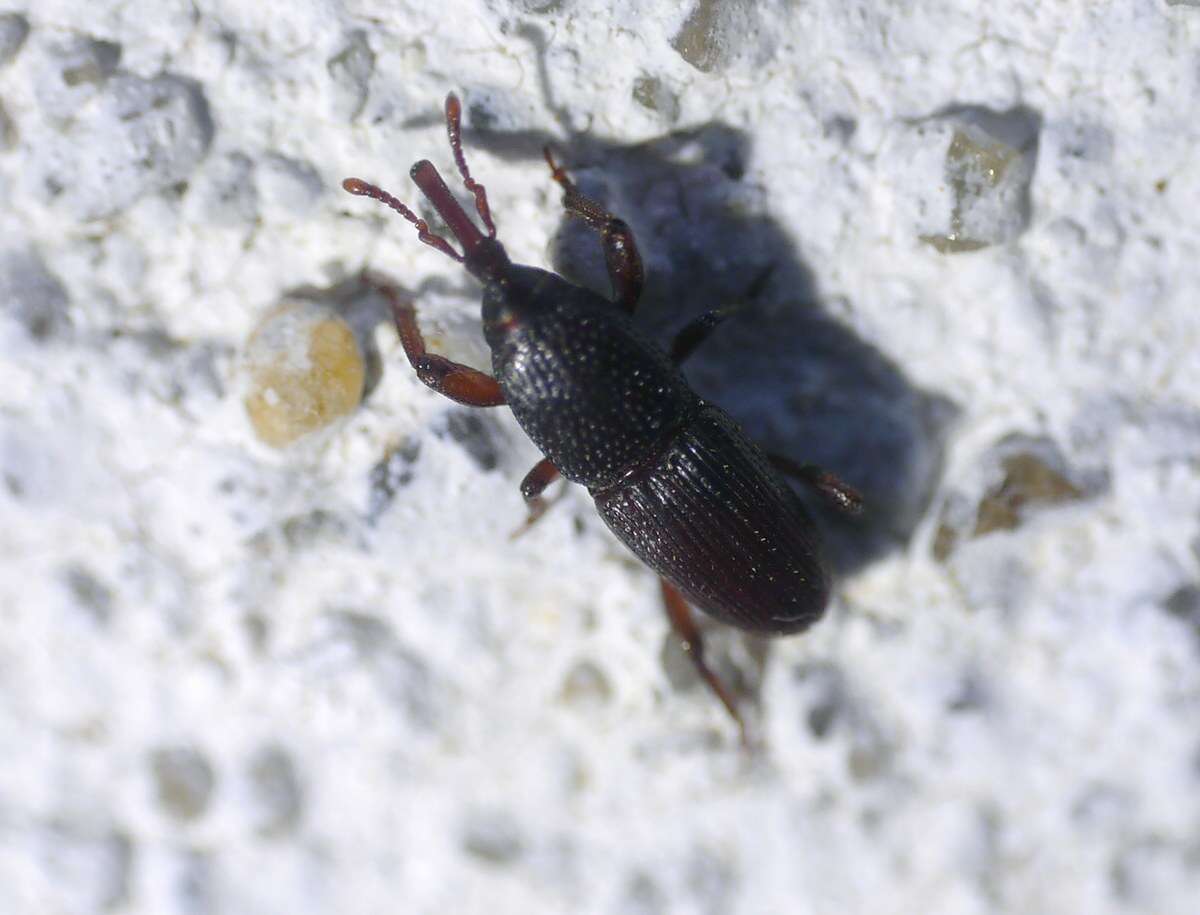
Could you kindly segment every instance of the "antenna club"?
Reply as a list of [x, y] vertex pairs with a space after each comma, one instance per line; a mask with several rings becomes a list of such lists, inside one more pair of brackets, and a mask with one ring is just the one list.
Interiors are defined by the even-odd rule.
[[438, 250], [457, 261], [462, 262], [465, 257], [452, 248], [446, 240], [431, 232], [426, 221], [417, 216], [409, 207], [392, 195], [374, 184], [353, 177], [342, 180], [342, 188], [352, 194], [377, 200], [398, 213], [416, 227], [420, 241]]

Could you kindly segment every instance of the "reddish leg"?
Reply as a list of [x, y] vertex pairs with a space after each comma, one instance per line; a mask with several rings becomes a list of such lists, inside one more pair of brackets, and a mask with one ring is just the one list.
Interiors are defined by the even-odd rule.
[[[768, 458], [776, 469], [803, 482], [818, 493], [821, 497], [846, 515], [859, 515], [863, 508], [863, 499], [859, 492], [833, 474], [813, 464], [797, 462], [783, 455], [767, 454]], [[690, 322], [678, 333], [671, 346], [670, 357], [675, 365], [681, 365], [711, 333], [721, 323], [741, 307], [737, 305], [708, 311]]]
[[527, 474], [520, 485], [520, 489], [530, 513], [523, 524], [510, 535], [510, 540], [515, 539], [523, 534], [544, 515], [550, 504], [543, 495], [546, 488], [559, 477], [559, 470], [546, 457], [535, 465]]
[[631, 315], [635, 309], [644, 284], [644, 270], [631, 228], [622, 220], [607, 211], [596, 202], [582, 195], [566, 173], [554, 160], [550, 148], [545, 147], [544, 156], [552, 172], [552, 178], [563, 187], [563, 205], [569, 213], [579, 218], [600, 233], [615, 302]]
[[409, 361], [421, 381], [435, 391], [457, 402], [468, 406], [483, 407], [503, 405], [505, 400], [498, 382], [490, 376], [478, 370], [426, 351], [424, 340], [416, 321], [415, 311], [410, 304], [401, 300], [393, 289], [381, 287], [385, 295], [389, 298], [402, 345]]
[[676, 366], [681, 365], [708, 337], [720, 324], [739, 311], [762, 291], [774, 271], [774, 265], [768, 265], [755, 277], [739, 302], [711, 310], [694, 319], [681, 329], [674, 339], [670, 351], [670, 357]]
[[813, 464], [797, 462], [785, 456], [774, 454], [768, 454], [768, 458], [778, 470], [803, 482], [815, 491], [824, 499], [844, 514], [851, 515], [860, 514], [863, 509], [863, 498], [859, 492], [833, 474]]
[[705, 341], [712, 331], [738, 310], [741, 306], [729, 306], [708, 311], [691, 321], [678, 332], [671, 346], [670, 357], [675, 366], [680, 365]]
[[704, 657], [704, 647], [700, 632], [687, 601], [673, 585], [662, 579], [661, 588], [668, 617], [675, 632], [681, 639], [684, 649], [690, 656], [700, 676], [714, 693], [737, 724], [743, 746], [750, 746], [746, 725], [737, 707], [736, 700], [728, 688], [708, 666]]

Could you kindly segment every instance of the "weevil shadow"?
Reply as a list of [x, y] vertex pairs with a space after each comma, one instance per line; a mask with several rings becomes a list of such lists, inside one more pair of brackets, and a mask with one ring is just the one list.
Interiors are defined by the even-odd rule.
[[[909, 541], [937, 486], [943, 463], [945, 432], [956, 411], [948, 398], [915, 388], [893, 360], [827, 313], [810, 269], [790, 233], [770, 216], [770, 191], [745, 179], [751, 147], [747, 136], [730, 126], [714, 122], [633, 145], [607, 142], [592, 135], [573, 134], [565, 141], [536, 131], [510, 132], [478, 126], [466, 134], [468, 142], [504, 159], [541, 159], [543, 145], [551, 143], [583, 192], [632, 224], [648, 272], [636, 319], [666, 346], [682, 324], [707, 310], [736, 303], [743, 305], [685, 364], [685, 372], [699, 394], [726, 409], [766, 450], [825, 467], [861, 490], [867, 506], [862, 516], [848, 520], [798, 488], [825, 533], [831, 559], [841, 575], [849, 575]], [[565, 214], [549, 254], [554, 269], [576, 282], [610, 294], [597, 233]], [[477, 125], [505, 120], [479, 111], [490, 97], [484, 92], [467, 103]]]
[[[510, 92], [474, 86], [465, 93], [468, 120], [465, 142], [506, 161], [541, 161], [543, 146], [552, 145], [581, 190], [632, 224], [647, 270], [647, 283], [636, 318], [665, 346], [685, 323], [708, 310], [732, 304], [744, 305], [689, 360], [684, 369], [695, 390], [733, 415], [768, 451], [826, 467], [863, 492], [866, 508], [861, 517], [849, 519], [826, 507], [800, 486], [796, 490], [813, 511], [839, 575], [848, 576], [909, 543], [937, 488], [943, 465], [946, 434], [956, 411], [949, 398], [915, 387], [896, 363], [833, 316], [792, 231], [772, 219], [771, 190], [746, 177], [753, 149], [746, 134], [719, 121], [669, 133], [646, 142], [625, 145], [570, 126], [576, 122], [551, 98], [546, 43], [536, 31], [522, 31], [538, 52], [544, 106], [559, 122], [558, 132], [506, 129], [506, 125], [530, 120], [513, 107], [525, 103]], [[708, 635], [710, 663], [739, 696], [757, 696], [771, 655], [768, 642], [717, 626]], [[576, 282], [608, 295], [610, 290], [597, 234], [564, 214], [548, 255], [551, 268]], [[676, 637], [663, 641], [663, 667], [676, 685], [699, 685], [690, 658], [680, 658]], [[501, 241], [521, 228], [497, 212]], [[546, 172], [545, 200], [555, 206], [560, 194]], [[438, 123], [442, 117], [433, 111], [408, 126]]]

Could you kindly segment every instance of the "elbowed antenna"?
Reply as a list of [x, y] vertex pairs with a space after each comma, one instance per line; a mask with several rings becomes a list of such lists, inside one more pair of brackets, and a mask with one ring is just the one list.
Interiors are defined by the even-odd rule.
[[496, 230], [490, 211], [484, 186], [475, 181], [470, 174], [461, 145], [461, 103], [455, 94], [451, 92], [447, 96], [444, 107], [446, 116], [448, 136], [455, 162], [466, 187], [473, 194], [477, 211], [487, 230], [490, 238], [496, 238]]
[[417, 228], [419, 240], [437, 249], [458, 262], [463, 262], [463, 256], [453, 249], [442, 237], [430, 232], [427, 222], [419, 217], [408, 207], [395, 197], [381, 188], [360, 179], [351, 177], [343, 180], [342, 185], [343, 189], [352, 194], [371, 198], [383, 203], [400, 214]]

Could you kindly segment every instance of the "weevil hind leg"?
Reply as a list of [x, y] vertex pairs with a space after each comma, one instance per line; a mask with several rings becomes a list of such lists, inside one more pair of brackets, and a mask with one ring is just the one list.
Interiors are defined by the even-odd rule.
[[682, 641], [684, 650], [689, 656], [699, 675], [716, 696], [737, 725], [742, 746], [748, 750], [754, 747], [745, 721], [732, 691], [708, 665], [705, 656], [703, 640], [691, 607], [678, 589], [664, 579], [660, 579], [663, 598], [668, 618], [675, 633]]
[[416, 319], [415, 311], [411, 303], [401, 298], [397, 290], [385, 285], [376, 286], [388, 299], [405, 354], [420, 380], [430, 388], [448, 398], [466, 406], [487, 407], [504, 405], [505, 399], [498, 382], [489, 375], [471, 367], [428, 352]]
[[563, 189], [562, 203], [567, 212], [581, 219], [600, 234], [608, 272], [613, 289], [614, 302], [630, 314], [635, 311], [644, 285], [644, 268], [632, 230], [628, 224], [603, 208], [600, 204], [582, 194], [563, 168], [556, 163], [549, 147], [544, 147], [544, 157], [552, 172], [552, 177]]

